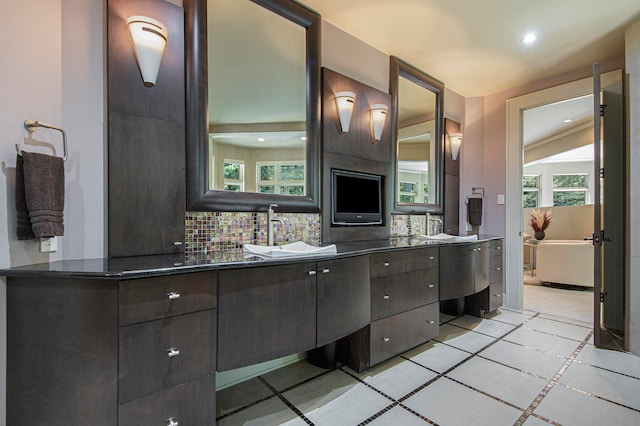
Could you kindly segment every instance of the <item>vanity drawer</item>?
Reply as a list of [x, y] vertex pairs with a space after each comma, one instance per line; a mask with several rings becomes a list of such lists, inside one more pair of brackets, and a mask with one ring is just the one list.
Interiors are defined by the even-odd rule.
[[492, 283], [489, 288], [489, 311], [492, 312], [502, 306], [504, 302], [503, 299], [503, 281], [497, 281], [499, 282]]
[[371, 278], [382, 277], [419, 270], [430, 268], [438, 265], [439, 250], [436, 246], [431, 248], [404, 250], [373, 254], [370, 257], [370, 274]]
[[214, 376], [209, 376], [204, 378], [126, 403], [119, 406], [118, 415], [118, 426], [170, 425], [172, 420], [174, 425], [215, 425], [215, 389]]
[[490, 255], [493, 256], [498, 256], [498, 255], [502, 256], [503, 250], [503, 240], [491, 240], [489, 243]]
[[215, 308], [216, 304], [217, 271], [164, 276], [139, 279], [125, 280], [119, 282], [119, 308], [120, 325], [125, 325]]
[[371, 280], [371, 317], [373, 321], [383, 318], [434, 302], [438, 301], [438, 281], [439, 277], [438, 268], [431, 268], [426, 270], [422, 270], [386, 277], [382, 277]]
[[490, 279], [490, 283], [494, 283], [498, 281], [502, 281], [503, 277], [503, 273], [502, 269], [503, 267], [502, 256], [491, 256], [490, 261], [490, 269], [489, 273]]
[[380, 320], [372, 322], [370, 326], [370, 367], [377, 364], [425, 342], [438, 335], [439, 327], [439, 303], [433, 303], [428, 305], [399, 314]]
[[199, 377], [213, 374], [215, 370], [216, 339], [216, 310], [208, 310], [195, 313], [122, 327], [119, 332], [119, 402], [122, 403], [187, 382]]

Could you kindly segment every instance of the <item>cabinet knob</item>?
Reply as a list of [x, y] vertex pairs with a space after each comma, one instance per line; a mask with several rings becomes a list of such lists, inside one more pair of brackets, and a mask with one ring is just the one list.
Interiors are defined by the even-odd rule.
[[500, 267], [496, 267], [495, 270], [500, 271], [501, 271], [501, 268]]
[[428, 320], [427, 322], [430, 324], [434, 324], [436, 322], [433, 320]]
[[167, 350], [167, 354], [169, 358], [174, 357], [179, 355], [180, 353], [180, 352], [176, 347], [172, 347], [168, 349]]
[[471, 251], [476, 252], [477, 250], [477, 248], [472, 248], [474, 249], [468, 249]]
[[167, 426], [179, 426], [179, 422], [174, 418], [170, 418], [165, 422], [167, 422]]
[[390, 296], [385, 294], [384, 296], [383, 294], [383, 299], [386, 300], [390, 299]]
[[494, 294], [494, 297], [501, 298], [501, 294]]
[[389, 267], [390, 265], [390, 263], [388, 262], [383, 262], [383, 267]]
[[480, 251], [483, 249], [480, 247], [476, 249], [478, 250], [476, 251]]
[[309, 272], [308, 270], [308, 275], [311, 276], [316, 275], [317, 272], [314, 270], [310, 270]]
[[174, 291], [167, 293], [168, 299], [171, 300], [179, 299], [181, 296], [181, 294], [177, 292], [172, 292]]
[[433, 260], [436, 258], [433, 256], [429, 256], [429, 260]]
[[433, 288], [436, 286], [434, 284], [430, 284], [429, 283], [428, 288]]
[[497, 250], [501, 250], [501, 246], [497, 246], [496, 248]]
[[390, 338], [388, 337], [383, 337], [382, 339], [385, 343], [390, 341]]
[[321, 271], [325, 274], [330, 272], [330, 269], [328, 268], [325, 268]]

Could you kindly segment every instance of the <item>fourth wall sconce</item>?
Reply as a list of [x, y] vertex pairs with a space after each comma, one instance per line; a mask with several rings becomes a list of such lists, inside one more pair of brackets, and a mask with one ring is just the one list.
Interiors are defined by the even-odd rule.
[[342, 91], [335, 94], [336, 102], [342, 133], [347, 133], [349, 129], [351, 118], [355, 102], [355, 93], [348, 91]]
[[371, 106], [371, 120], [374, 137], [375, 142], [373, 143], [380, 141], [382, 133], [385, 123], [388, 112], [388, 106], [384, 104], [375, 104]]
[[133, 41], [135, 51], [135, 55], [143, 80], [145, 86], [152, 87], [155, 85], [161, 61], [168, 39], [168, 30], [166, 26], [160, 22], [152, 18], [144, 16], [132, 16], [126, 21]]
[[456, 160], [458, 156], [462, 139], [463, 134], [461, 133], [453, 133], [448, 135], [450, 145], [451, 153], [452, 160]]

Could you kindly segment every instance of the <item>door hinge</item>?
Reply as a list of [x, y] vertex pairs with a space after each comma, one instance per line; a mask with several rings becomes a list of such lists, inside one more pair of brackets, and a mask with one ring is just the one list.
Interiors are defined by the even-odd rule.
[[605, 176], [605, 170], [606, 169], [602, 168], [600, 170], [600, 178], [604, 178]]
[[601, 292], [600, 295], [600, 302], [603, 303], [605, 302], [605, 295], [608, 293], [604, 292]]
[[601, 117], [605, 115], [605, 110], [607, 106], [606, 104], [601, 104], [600, 107], [600, 115]]

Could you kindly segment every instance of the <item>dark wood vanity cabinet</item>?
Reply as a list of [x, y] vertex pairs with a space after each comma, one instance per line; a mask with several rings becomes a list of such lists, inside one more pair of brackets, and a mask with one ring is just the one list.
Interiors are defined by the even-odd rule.
[[440, 266], [440, 300], [446, 300], [455, 299], [471, 295], [488, 287], [489, 281], [489, 267], [490, 247], [489, 242], [480, 242], [480, 243], [445, 246], [440, 248], [441, 263]]
[[474, 294], [467, 297], [465, 301], [465, 312], [478, 317], [483, 317], [485, 313], [494, 311], [503, 305], [503, 240], [492, 240], [486, 243], [488, 246], [488, 253], [484, 257], [487, 261], [487, 267], [483, 269], [483, 273], [486, 272], [487, 280], [487, 285]]
[[431, 339], [437, 335], [439, 327], [438, 280], [439, 249], [435, 247], [371, 254], [370, 259], [371, 289], [371, 324], [340, 342], [340, 360], [356, 371], [364, 371], [370, 367]]
[[9, 277], [7, 283], [7, 341], [10, 349], [7, 353], [7, 425], [59, 425], [80, 424], [103, 425], [133, 425], [157, 423], [215, 424], [216, 298], [217, 271], [123, 280], [117, 279]]
[[332, 260], [220, 271], [218, 371], [233, 369], [316, 348], [337, 340], [369, 324], [370, 319], [369, 300], [369, 266], [368, 255]]

